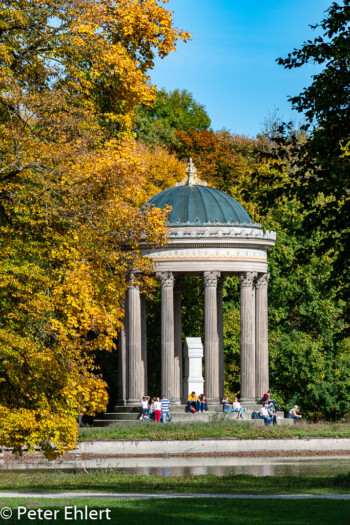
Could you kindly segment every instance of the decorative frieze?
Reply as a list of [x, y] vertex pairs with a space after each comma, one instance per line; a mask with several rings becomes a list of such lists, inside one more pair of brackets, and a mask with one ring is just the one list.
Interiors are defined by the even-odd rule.
[[194, 258], [209, 259], [215, 258], [224, 259], [252, 259], [266, 260], [266, 250], [261, 250], [245, 246], [241, 247], [227, 247], [220, 245], [208, 246], [202, 246], [198, 244], [193, 244], [190, 246], [171, 246], [171, 249], [163, 250], [158, 249], [152, 250], [145, 250], [144, 255], [159, 259], [196, 259]]
[[174, 286], [175, 278], [172, 272], [161, 272], [157, 273], [157, 275], [160, 279], [162, 288], [167, 287], [172, 287]]
[[236, 229], [229, 228], [213, 229], [209, 230], [209, 228], [201, 229], [192, 228], [189, 230], [171, 228], [170, 235], [171, 238], [219, 238], [244, 238], [255, 239], [276, 240], [276, 232], [272, 231], [268, 231], [264, 232], [257, 224], [255, 228], [250, 227], [246, 228], [234, 228]]
[[205, 287], [216, 287], [218, 283], [218, 280], [220, 276], [220, 272], [218, 271], [213, 271], [209, 272], [204, 272], [204, 281]]

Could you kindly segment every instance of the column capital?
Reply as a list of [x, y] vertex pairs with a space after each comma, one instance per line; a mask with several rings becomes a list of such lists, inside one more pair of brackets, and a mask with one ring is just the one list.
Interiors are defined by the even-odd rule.
[[266, 273], [264, 274], [258, 275], [256, 282], [256, 287], [259, 288], [265, 288], [268, 286], [268, 282], [270, 278], [270, 273]]
[[248, 272], [240, 274], [239, 278], [240, 280], [240, 286], [241, 288], [246, 287], [253, 287], [256, 278], [258, 274], [256, 273], [258, 272]]
[[218, 283], [218, 279], [220, 278], [220, 272], [218, 271], [206, 271], [208, 272], [204, 272], [204, 281], [205, 287], [216, 287]]
[[172, 287], [174, 286], [175, 278], [172, 272], [161, 272], [157, 273], [157, 275], [160, 279], [162, 288], [167, 287]]
[[127, 281], [128, 287], [138, 287], [138, 284], [137, 279], [138, 273], [133, 271], [129, 271], [127, 275]]

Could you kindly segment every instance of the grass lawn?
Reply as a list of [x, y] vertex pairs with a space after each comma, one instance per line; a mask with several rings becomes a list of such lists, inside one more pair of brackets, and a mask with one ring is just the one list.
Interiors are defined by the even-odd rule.
[[17, 510], [19, 505], [31, 510], [39, 508], [44, 509], [58, 509], [57, 520], [50, 520], [57, 525], [71, 523], [92, 524], [97, 520], [74, 520], [69, 521], [64, 519], [64, 506], [76, 506], [82, 510], [87, 504], [89, 510], [110, 509], [111, 521], [103, 518], [97, 521], [101, 524], [160, 525], [199, 525], [220, 524], [251, 525], [256, 523], [260, 525], [324, 525], [334, 523], [338, 525], [349, 525], [350, 501], [312, 500], [299, 501], [287, 500], [256, 500], [202, 499], [144, 500], [68, 499], [64, 501], [33, 500], [21, 498], [22, 499], [2, 499], [0, 503], [1, 507], [7, 506], [13, 509], [13, 517], [3, 521], [9, 524], [19, 524], [48, 523], [48, 520], [29, 519], [21, 515], [19, 520]]
[[210, 475], [196, 476], [165, 477], [157, 476], [140, 476], [117, 473], [112, 469], [102, 471], [76, 472], [40, 471], [12, 472], [6, 471], [0, 472], [0, 491], [75, 491], [130, 492], [170, 493], [178, 492], [187, 493], [275, 494], [303, 494], [350, 493], [350, 474], [331, 477], [274, 477], [270, 476], [262, 477], [257, 477], [245, 475], [230, 475], [219, 477]]
[[308, 424], [298, 424], [291, 426], [261, 427], [257, 427], [247, 424], [236, 424], [229, 420], [208, 423], [194, 423], [186, 424], [174, 423], [162, 425], [151, 422], [141, 423], [127, 427], [85, 428], [79, 430], [79, 441], [125, 439], [133, 440], [137, 439], [158, 440], [165, 440], [169, 439], [180, 440], [194, 440], [204, 438], [218, 438], [231, 437], [241, 439], [250, 439], [267, 438], [271, 439], [303, 437], [309, 437], [350, 438], [350, 424], [346, 423], [338, 424], [330, 423]]

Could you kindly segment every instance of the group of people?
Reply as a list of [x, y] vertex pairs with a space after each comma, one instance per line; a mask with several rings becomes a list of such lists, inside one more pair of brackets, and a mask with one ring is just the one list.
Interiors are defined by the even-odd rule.
[[235, 397], [231, 408], [228, 396], [224, 396], [222, 400], [223, 408], [224, 413], [237, 412], [237, 419], [244, 419], [243, 414], [246, 410], [241, 406], [239, 401], [237, 397]]
[[277, 425], [277, 418], [275, 405], [271, 403], [266, 402], [261, 409], [259, 414], [261, 419], [263, 419], [265, 423], [265, 425], [271, 425], [269, 424]]
[[[261, 401], [263, 405], [260, 411], [260, 418], [264, 420], [266, 425], [271, 425], [269, 424], [277, 425], [277, 414], [276, 414], [278, 410], [276, 401], [271, 398], [271, 391], [269, 390], [264, 395]], [[298, 423], [302, 418], [299, 407], [295, 404], [292, 409], [291, 408], [285, 417], [293, 419]]]
[[271, 397], [271, 392], [269, 389], [263, 396], [260, 402], [263, 406], [262, 407], [259, 414], [260, 418], [264, 420], [266, 426], [271, 424], [277, 425], [277, 410], [278, 412], [277, 403]]
[[[269, 389], [259, 402], [263, 405], [260, 411], [256, 416], [256, 418], [264, 419], [265, 425], [271, 425], [269, 424], [277, 425], [277, 415], [278, 409], [276, 401], [272, 399], [270, 390]], [[244, 419], [244, 415], [245, 409], [241, 406], [239, 401], [237, 397], [234, 398], [234, 401], [231, 406], [228, 396], [224, 396], [222, 400], [223, 410], [226, 413], [237, 412], [237, 419]], [[302, 419], [298, 406], [294, 404], [294, 407], [287, 413], [286, 417], [291, 418], [298, 422]]]
[[[167, 417], [170, 422], [172, 419], [170, 412], [170, 402], [164, 394], [162, 398], [156, 397], [150, 401], [150, 396], [143, 395], [140, 400], [141, 404], [141, 410], [140, 421], [144, 421], [151, 418], [156, 422], [160, 422], [165, 423]], [[263, 419], [266, 425], [277, 425], [277, 403], [271, 397], [271, 392], [269, 389], [260, 402], [263, 405], [259, 413], [256, 417]], [[203, 393], [198, 396], [194, 390], [188, 397], [187, 404], [187, 409], [189, 413], [194, 413], [203, 412], [208, 410], [208, 403]], [[237, 413], [237, 419], [244, 419], [245, 408], [241, 407], [239, 400], [235, 397], [231, 407], [228, 396], [224, 396], [222, 400], [223, 410], [226, 413]], [[298, 406], [294, 405], [287, 414], [286, 418], [291, 418], [298, 422], [302, 419]]]
[[170, 422], [172, 419], [170, 412], [170, 402], [164, 394], [161, 399], [158, 397], [154, 397], [150, 402], [150, 396], [143, 395], [140, 400], [141, 404], [141, 410], [140, 421], [144, 421], [147, 419], [152, 419], [158, 423], [160, 422], [165, 423], [167, 417]]
[[197, 396], [196, 392], [194, 391], [188, 396], [187, 405], [187, 409], [189, 413], [196, 413], [201, 412], [208, 411], [208, 403], [206, 398], [203, 393]]
[[[155, 397], [150, 400], [150, 396], [143, 395], [140, 399], [141, 407], [140, 421], [144, 421], [148, 419], [152, 419], [156, 422], [160, 422], [165, 423], [167, 417], [170, 422], [172, 419], [170, 412], [170, 402], [165, 395], [161, 398]], [[189, 413], [194, 413], [208, 411], [208, 403], [206, 397], [202, 394], [198, 395], [193, 391], [188, 397], [187, 409]]]

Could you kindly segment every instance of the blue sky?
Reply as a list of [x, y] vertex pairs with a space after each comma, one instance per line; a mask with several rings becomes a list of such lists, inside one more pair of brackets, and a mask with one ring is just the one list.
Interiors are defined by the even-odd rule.
[[253, 137], [263, 128], [264, 121], [277, 110], [279, 115], [285, 120], [302, 120], [299, 115], [292, 112], [288, 97], [298, 94], [311, 80], [311, 75], [318, 71], [313, 65], [288, 71], [277, 65], [275, 59], [286, 55], [305, 41], [314, 37], [316, 33], [308, 26], [324, 19], [324, 11], [332, 4], [330, 0], [171, 0], [167, 7], [174, 12], [175, 25], [192, 33], [194, 39], [186, 44], [180, 43], [176, 52], [162, 60], [158, 59], [154, 69], [150, 74], [152, 80], [159, 88], [164, 87], [168, 90], [179, 88], [189, 90], [198, 102], [205, 105], [214, 129], [226, 128], [232, 132]]

